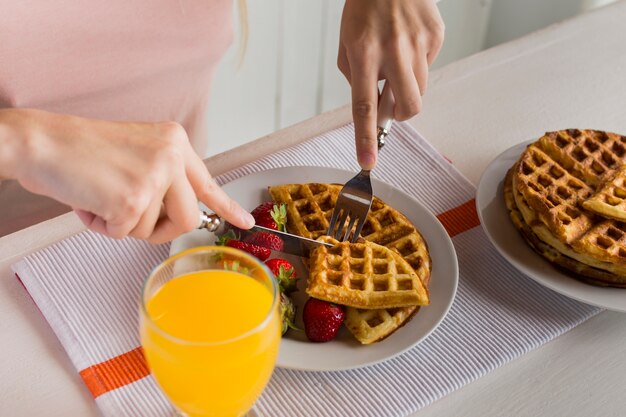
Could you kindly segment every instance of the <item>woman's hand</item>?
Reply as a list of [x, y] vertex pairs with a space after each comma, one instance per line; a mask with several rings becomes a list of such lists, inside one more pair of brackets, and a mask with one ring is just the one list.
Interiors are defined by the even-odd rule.
[[197, 227], [200, 223], [197, 201], [201, 201], [226, 220], [242, 228], [250, 228], [254, 223], [253, 217], [227, 196], [213, 180], [204, 164], [191, 147], [185, 130], [178, 124], [172, 122], [158, 123], [132, 123], [100, 121], [33, 110], [11, 110], [0, 110], [0, 135], [9, 133], [19, 142], [12, 159], [19, 158], [12, 166], [12, 172], [2, 174], [16, 179], [29, 191], [49, 196], [71, 206], [88, 228], [114, 238], [129, 236], [158, 243], [170, 240]]
[[376, 127], [378, 95], [378, 80], [385, 79], [390, 85], [395, 99], [394, 116], [395, 120], [405, 120], [420, 112], [422, 105], [421, 95], [427, 90], [428, 68], [435, 59], [443, 43], [444, 25], [434, 0], [346, 0], [342, 18], [338, 59], [338, 66], [351, 85], [352, 89], [352, 104], [358, 161], [362, 168], [369, 169], [375, 167], [377, 154]]

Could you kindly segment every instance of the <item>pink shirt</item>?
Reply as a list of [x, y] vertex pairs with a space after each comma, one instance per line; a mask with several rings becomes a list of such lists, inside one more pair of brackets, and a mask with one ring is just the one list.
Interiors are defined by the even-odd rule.
[[232, 0], [121, 0], [99, 1], [75, 0], [20, 0], [3, 2], [0, 8], [0, 107], [27, 107], [108, 120], [151, 121], [175, 120], [184, 126], [199, 153], [206, 149], [205, 111], [212, 77], [218, 62], [232, 41]]

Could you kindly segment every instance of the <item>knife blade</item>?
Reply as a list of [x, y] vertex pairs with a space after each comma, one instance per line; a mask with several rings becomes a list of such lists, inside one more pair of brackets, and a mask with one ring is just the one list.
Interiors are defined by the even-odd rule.
[[219, 226], [212, 231], [220, 238], [231, 231], [236, 239], [246, 241], [253, 241], [254, 244], [272, 249], [263, 239], [254, 238], [260, 233], [268, 233], [279, 237], [284, 244], [280, 252], [296, 255], [302, 257], [307, 257], [311, 250], [317, 247], [324, 246], [331, 248], [331, 244], [326, 243], [271, 229], [261, 226], [256, 225], [247, 230], [243, 230], [236, 227], [221, 219]]
[[325, 246], [328, 248], [332, 248], [331, 244], [326, 243], [275, 230], [256, 225], [248, 230], [243, 230], [239, 229], [243, 240], [248, 240], [253, 239], [255, 244], [266, 247], [268, 246], [260, 239], [254, 239], [256, 234], [261, 233], [269, 233], [279, 237], [283, 242], [283, 248], [279, 251], [303, 257], [308, 257], [310, 251], [318, 247]]

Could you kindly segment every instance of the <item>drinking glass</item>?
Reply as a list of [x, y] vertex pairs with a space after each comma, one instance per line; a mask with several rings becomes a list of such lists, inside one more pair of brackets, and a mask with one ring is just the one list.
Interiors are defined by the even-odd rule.
[[226, 417], [244, 417], [266, 385], [273, 371], [281, 337], [278, 288], [272, 274], [263, 263], [246, 253], [233, 248], [208, 246], [189, 249], [166, 260], [155, 268], [147, 278], [142, 291], [140, 329], [142, 346], [149, 368], [162, 390], [182, 416], [195, 417], [205, 416]]

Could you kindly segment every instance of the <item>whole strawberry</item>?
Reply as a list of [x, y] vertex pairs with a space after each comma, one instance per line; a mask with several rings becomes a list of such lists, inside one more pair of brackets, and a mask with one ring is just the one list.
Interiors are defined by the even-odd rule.
[[273, 258], [264, 262], [272, 272], [280, 288], [280, 291], [287, 294], [291, 293], [296, 290], [297, 276], [295, 269], [289, 261], [283, 259]]
[[308, 339], [313, 342], [326, 342], [332, 340], [336, 335], [345, 318], [345, 313], [342, 306], [313, 298], [309, 298], [304, 306], [303, 317], [305, 332]]
[[276, 204], [272, 201], [263, 203], [254, 209], [251, 213], [255, 220], [257, 225], [284, 232], [287, 218], [286, 207], [284, 204]]
[[249, 243], [233, 239], [226, 239], [223, 244], [230, 247], [242, 250], [251, 254], [259, 259], [259, 260], [264, 261], [270, 257], [272, 251], [268, 248], [259, 246]]
[[280, 237], [266, 232], [256, 232], [244, 238], [244, 242], [277, 251], [281, 251], [283, 249], [284, 243]]
[[282, 334], [284, 335], [290, 328], [296, 330], [301, 330], [296, 327], [294, 323], [295, 315], [296, 310], [290, 298], [281, 292], [280, 297], [280, 310], [282, 322]]

